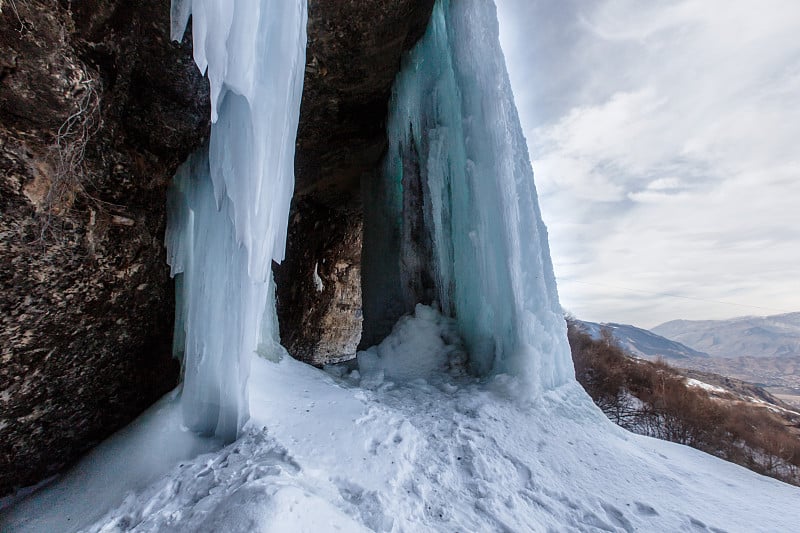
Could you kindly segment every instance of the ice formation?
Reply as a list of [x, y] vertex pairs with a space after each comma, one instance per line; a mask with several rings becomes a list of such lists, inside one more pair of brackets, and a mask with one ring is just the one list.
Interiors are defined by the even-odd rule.
[[[365, 250], [365, 313], [369, 322], [391, 324], [418, 303], [437, 303], [445, 315], [455, 317], [477, 373], [506, 373], [523, 377], [533, 393], [556, 386], [571, 378], [571, 366], [544, 226], [539, 213], [532, 173], [499, 42], [494, 4], [489, 0], [437, 2], [427, 34], [409, 56], [395, 84], [388, 131], [390, 142], [384, 179], [367, 186]], [[262, 345], [262, 352], [279, 349], [270, 264], [282, 260], [293, 181], [293, 160], [305, 55], [306, 2], [275, 0], [173, 0], [173, 38], [181, 38], [190, 14], [193, 20], [194, 54], [198, 68], [207, 72], [211, 86], [212, 130], [207, 152], [195, 154], [179, 171], [171, 194], [167, 235], [168, 259], [177, 280], [176, 352], [184, 358], [183, 402], [186, 426], [196, 431], [233, 439], [247, 417], [246, 386], [251, 355]]]
[[277, 342], [271, 262], [283, 259], [289, 207], [294, 185], [293, 163], [305, 61], [307, 11], [305, 0], [172, 0], [172, 38], [180, 41], [191, 14], [195, 63], [210, 81], [212, 126], [208, 149], [192, 156], [178, 172], [170, 197], [166, 243], [173, 276], [183, 275], [177, 282], [176, 351], [183, 356], [184, 376], [182, 399], [185, 425], [198, 432], [233, 440], [248, 415], [246, 384], [251, 356], [260, 348], [270, 350]]
[[[202, 439], [178, 426], [174, 394], [167, 397], [136, 422], [96, 449], [61, 480], [0, 515], [0, 530], [7, 531], [383, 531], [787, 531], [796, 529], [798, 489], [689, 448], [627, 433], [609, 422], [573, 380], [544, 228], [539, 216], [531, 170], [504, 67], [491, 0], [439, 0], [429, 30], [398, 77], [391, 113], [388, 171], [366, 206], [367, 303], [374, 325], [396, 313], [409, 312], [378, 345], [359, 354], [359, 370], [333, 377], [285, 356], [278, 362], [252, 357], [252, 388], [245, 388], [252, 353], [279, 353], [269, 260], [280, 255], [292, 174], [290, 161], [298, 110], [305, 23], [305, 0], [172, 2], [176, 36], [181, 32], [192, 8], [199, 66], [208, 65], [217, 111], [209, 154], [195, 153], [178, 173], [171, 197], [167, 241], [173, 273], [181, 272], [175, 348], [186, 353], [183, 411], [192, 429], [231, 437], [251, 407], [252, 417], [235, 443], [207, 455], [191, 456], [217, 447], [217, 439]], [[237, 71], [244, 36], [239, 31], [244, 24], [273, 31], [271, 38], [296, 45], [287, 56], [259, 44], [250, 93], [225, 81]], [[464, 340], [478, 370], [499, 374], [485, 381], [462, 375]], [[501, 374], [521, 376], [542, 394], [534, 405], [516, 401], [519, 380]], [[268, 92], [266, 79], [284, 82], [283, 91]], [[425, 299], [438, 302], [443, 314], [429, 306], [413, 304]]]
[[532, 393], [550, 389], [573, 378], [571, 360], [549, 252], [546, 229], [540, 215], [530, 162], [500, 46], [495, 6], [491, 0], [438, 1], [427, 32], [408, 57], [394, 87], [388, 127], [390, 144], [383, 181], [365, 186], [365, 210], [364, 275], [365, 319], [368, 338], [380, 337], [400, 314], [409, 312], [417, 302], [437, 303], [445, 314], [455, 317], [471, 357], [471, 364], [478, 373], [505, 373], [522, 377]]

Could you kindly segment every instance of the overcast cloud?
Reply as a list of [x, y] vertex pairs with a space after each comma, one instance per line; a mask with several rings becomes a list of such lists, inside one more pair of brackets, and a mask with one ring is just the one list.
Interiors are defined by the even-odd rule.
[[543, 215], [550, 231], [550, 242], [563, 306], [581, 319], [615, 321], [650, 327], [674, 318], [719, 318], [800, 310], [800, 2], [793, 0], [497, 0], [503, 44], [517, 101], [531, 153]]

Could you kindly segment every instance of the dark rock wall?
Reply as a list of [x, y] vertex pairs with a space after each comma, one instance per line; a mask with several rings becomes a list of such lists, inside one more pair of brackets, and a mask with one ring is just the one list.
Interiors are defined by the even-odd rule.
[[362, 173], [374, 171], [387, 146], [385, 122], [392, 83], [399, 69], [402, 53], [412, 47], [425, 31], [435, 0], [309, 0], [307, 64], [297, 145], [296, 170], [296, 192], [298, 196], [313, 195], [317, 201], [338, 204], [341, 196], [357, 196]]
[[[385, 122], [392, 83], [399, 69], [402, 54], [413, 46], [426, 30], [434, 0], [355, 0], [343, 1], [309, 0], [309, 11], [307, 62], [296, 155], [296, 184], [286, 259], [275, 271], [278, 284], [278, 312], [283, 343], [296, 358], [318, 365], [355, 352], [353, 342], [357, 343], [361, 333], [361, 234], [362, 214], [360, 181], [375, 178], [387, 146]], [[314, 264], [320, 265], [319, 275], [327, 288], [319, 292], [313, 279]], [[302, 232], [291, 226], [296, 223], [302, 224]]]
[[[281, 343], [296, 358], [317, 366], [354, 357], [361, 337], [361, 264], [362, 218], [360, 205], [353, 201], [334, 207], [316, 203], [307, 197], [296, 202], [290, 219], [289, 242], [293, 243], [292, 252], [274, 274], [279, 291], [278, 306], [280, 311]], [[292, 304], [286, 305], [284, 299], [288, 299]]]
[[19, 0], [3, 2], [0, 24], [0, 493], [39, 481], [130, 420], [177, 383], [179, 367], [170, 357], [173, 308], [172, 282], [168, 279], [162, 242], [165, 219], [165, 190], [178, 164], [206, 137], [208, 129], [207, 85], [192, 62], [188, 40], [182, 46], [168, 43], [169, 2], [162, 0], [73, 1]]
[[[189, 37], [180, 45], [169, 42], [169, 0], [1, 0], [0, 9], [0, 496], [15, 487], [38, 482], [126, 423], [178, 382], [179, 366], [170, 358], [174, 299], [164, 255], [165, 191], [178, 165], [207, 138], [209, 128], [208, 87], [192, 61]], [[358, 190], [361, 177], [376, 172], [386, 145], [384, 121], [391, 85], [402, 55], [424, 32], [434, 0], [310, 0], [308, 57], [296, 162], [297, 184], [286, 263], [276, 271], [281, 332], [293, 353], [315, 365], [352, 350], [360, 334], [361, 205]]]

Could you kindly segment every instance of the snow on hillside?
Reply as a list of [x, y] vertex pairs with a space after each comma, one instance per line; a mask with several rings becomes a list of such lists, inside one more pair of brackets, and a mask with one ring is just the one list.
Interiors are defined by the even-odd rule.
[[[396, 354], [424, 352], [423, 372], [398, 377], [387, 371], [367, 389], [360, 370], [326, 373], [284, 357], [279, 363], [254, 359], [250, 387], [251, 420], [235, 443], [189, 461], [163, 460], [164, 476], [122, 498], [121, 491], [144, 462], [157, 462], [166, 450], [177, 455], [182, 444], [152, 438], [178, 411], [176, 403], [148, 416], [165, 423], [136, 424], [123, 439], [137, 446], [125, 448], [124, 441], [104, 454], [94, 454], [77, 467], [84, 474], [78, 482], [69, 477], [22, 503], [0, 520], [3, 531], [292, 531], [714, 531], [792, 531], [800, 520], [800, 490], [689, 448], [628, 433], [609, 422], [575, 383], [564, 385], [527, 404], [517, 401], [519, 381], [501, 374], [484, 382], [458, 375], [446, 362], [457, 356], [458, 339], [449, 336], [448, 323], [431, 310], [410, 319], [381, 345]], [[93, 479], [103, 479], [106, 490], [88, 491]], [[105, 494], [120, 494], [111, 510]], [[379, 355], [367, 373], [382, 369]], [[126, 458], [119, 457], [126, 449], [139, 451]]]
[[686, 384], [691, 387], [699, 388], [711, 393], [725, 393], [728, 391], [723, 388], [715, 386], [693, 378], [686, 378]]

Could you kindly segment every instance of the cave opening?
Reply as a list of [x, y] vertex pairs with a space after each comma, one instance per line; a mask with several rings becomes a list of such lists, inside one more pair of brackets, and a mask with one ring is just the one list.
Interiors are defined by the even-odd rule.
[[[318, 367], [355, 359], [357, 351], [378, 344], [388, 335], [401, 316], [414, 313], [416, 303], [430, 305], [440, 310], [432, 261], [434, 251], [423, 202], [428, 195], [420, 168], [419, 154], [412, 142], [403, 152], [397, 191], [387, 186], [386, 165], [391, 164], [386, 151], [370, 170], [362, 172], [360, 180], [350, 183], [350, 188], [336, 191], [314, 190], [295, 196], [290, 213], [286, 257], [280, 265], [274, 264], [277, 299], [276, 303], [281, 343], [294, 358]], [[399, 209], [391, 205], [400, 201]]]
[[[374, 274], [388, 265], [375, 265], [373, 259], [385, 243], [369, 220], [383, 209], [376, 187], [380, 182], [388, 146], [387, 123], [393, 84], [401, 66], [402, 58], [425, 33], [433, 8], [434, 0], [401, 0], [390, 4], [361, 0], [348, 3], [309, 1], [307, 58], [295, 155], [295, 192], [290, 211], [285, 260], [273, 266], [277, 296], [276, 304], [281, 343], [295, 359], [317, 366], [353, 359], [357, 351], [382, 341], [401, 314], [414, 309], [390, 298], [373, 301], [363, 293], [372, 294]], [[362, 254], [365, 238], [376, 252], [366, 257]], [[400, 272], [395, 264], [391, 273]]]
[[294, 199], [290, 215], [286, 257], [280, 265], [274, 265], [277, 296], [277, 309], [281, 343], [295, 359], [317, 366], [344, 361], [354, 358], [362, 336], [362, 304], [361, 273], [363, 213], [360, 200], [354, 196], [334, 205], [323, 201], [313, 195], [305, 195]]

